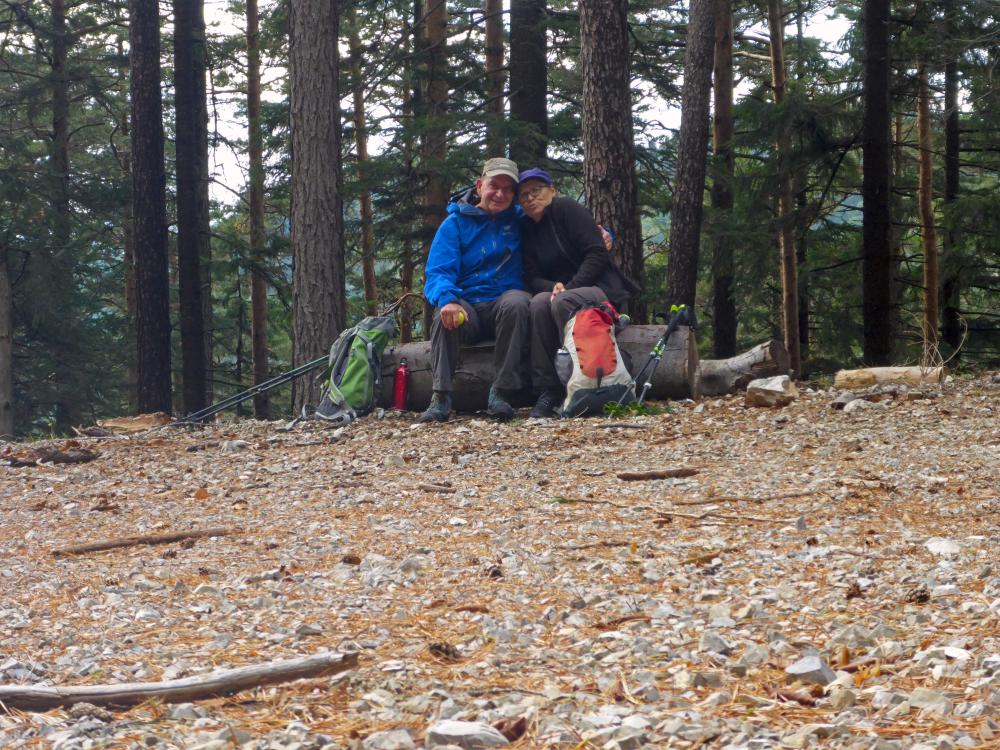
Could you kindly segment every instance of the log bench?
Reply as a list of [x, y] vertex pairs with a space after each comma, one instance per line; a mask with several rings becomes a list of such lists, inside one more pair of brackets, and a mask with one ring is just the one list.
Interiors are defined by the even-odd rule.
[[[695, 336], [689, 327], [681, 326], [672, 336], [665, 350], [647, 398], [654, 400], [674, 400], [722, 395], [740, 390], [752, 379], [788, 373], [789, 359], [783, 345], [775, 340], [767, 341], [740, 355], [729, 359], [700, 361]], [[430, 342], [424, 341], [393, 345], [386, 349], [383, 356], [381, 406], [386, 407], [392, 405], [393, 377], [401, 358], [406, 358], [411, 375], [406, 407], [410, 411], [420, 411], [427, 407], [431, 396]], [[489, 387], [494, 377], [492, 340], [461, 348], [455, 379], [453, 406], [457, 411], [467, 412], [485, 409]], [[631, 360], [633, 375], [646, 363], [650, 352], [664, 330], [663, 325], [633, 325], [625, 329], [617, 338], [619, 346]], [[515, 406], [530, 406], [533, 402], [533, 395], [525, 391], [512, 400]]]

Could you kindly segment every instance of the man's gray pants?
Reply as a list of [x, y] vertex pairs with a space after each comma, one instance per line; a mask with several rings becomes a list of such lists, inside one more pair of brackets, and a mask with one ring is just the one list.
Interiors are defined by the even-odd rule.
[[448, 330], [441, 324], [439, 311], [435, 313], [431, 328], [431, 360], [433, 378], [432, 385], [434, 391], [450, 393], [453, 389], [454, 376], [459, 357], [459, 347], [491, 338], [495, 339], [494, 358], [495, 379], [493, 385], [501, 390], [516, 391], [528, 386], [527, 357], [529, 334], [529, 314], [530, 294], [520, 290], [509, 290], [496, 300], [474, 304], [463, 300], [457, 300], [466, 313], [466, 321], [456, 329]]
[[598, 287], [581, 287], [562, 292], [550, 302], [551, 292], [544, 292], [534, 295], [530, 303], [530, 314], [532, 331], [530, 353], [532, 387], [537, 395], [545, 391], [562, 391], [563, 385], [556, 372], [554, 361], [557, 350], [562, 346], [564, 328], [569, 319], [582, 308], [589, 305], [597, 305], [607, 301], [607, 295]]

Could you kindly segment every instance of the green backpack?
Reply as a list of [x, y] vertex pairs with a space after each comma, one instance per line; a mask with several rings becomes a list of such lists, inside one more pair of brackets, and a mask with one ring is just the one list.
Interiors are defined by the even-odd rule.
[[381, 388], [381, 369], [382, 355], [390, 340], [399, 334], [394, 319], [390, 317], [366, 317], [355, 326], [343, 331], [331, 347], [328, 362], [327, 380], [319, 406], [315, 410], [314, 418], [347, 423], [371, 412], [378, 400]]

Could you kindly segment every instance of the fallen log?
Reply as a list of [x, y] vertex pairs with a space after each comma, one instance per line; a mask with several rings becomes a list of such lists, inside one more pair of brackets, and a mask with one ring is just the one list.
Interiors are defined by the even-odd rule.
[[782, 342], [773, 339], [764, 342], [741, 354], [731, 358], [716, 360], [704, 360], [700, 362], [699, 384], [701, 396], [715, 396], [728, 394], [745, 389], [748, 383], [755, 379], [789, 374], [790, 364], [789, 356]]
[[913, 386], [942, 383], [947, 373], [946, 368], [942, 367], [925, 368], [916, 366], [902, 367], [878, 367], [838, 371], [835, 376], [834, 387], [843, 390], [858, 389], [887, 384], [899, 384]]
[[0, 703], [6, 707], [35, 711], [45, 711], [84, 702], [100, 706], [127, 706], [139, 704], [151, 699], [166, 703], [186, 702], [232, 694], [251, 688], [301, 679], [328, 676], [356, 667], [358, 658], [356, 653], [330, 653], [294, 659], [282, 660], [214, 672], [210, 674], [159, 682], [72, 686], [26, 685], [0, 685]]
[[[695, 337], [690, 328], [682, 326], [672, 335], [664, 352], [647, 398], [656, 399], [699, 398], [699, 360]], [[431, 398], [430, 343], [425, 341], [396, 345], [386, 349], [383, 357], [380, 405], [387, 407], [392, 404], [393, 376], [401, 358], [405, 358], [410, 372], [409, 388], [406, 405], [408, 410], [417, 411], [425, 409]], [[493, 380], [493, 341], [461, 348], [452, 405], [459, 411], [473, 411], [485, 408], [489, 387]], [[662, 335], [665, 327], [633, 325], [626, 328], [618, 337], [619, 347], [631, 361], [633, 372], [637, 372], [646, 362], [653, 347]], [[515, 406], [526, 406], [532, 403], [531, 393], [525, 392], [515, 402]]]
[[52, 550], [51, 554], [56, 557], [64, 557], [112, 549], [144, 545], [151, 545], [166, 544], [185, 540], [228, 535], [242, 532], [238, 529], [222, 528], [208, 528], [205, 529], [154, 535], [140, 535], [111, 539], [88, 543], [70, 547]]

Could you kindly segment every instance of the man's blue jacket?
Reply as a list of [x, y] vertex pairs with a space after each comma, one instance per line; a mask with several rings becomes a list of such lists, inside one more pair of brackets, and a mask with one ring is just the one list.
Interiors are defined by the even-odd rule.
[[448, 215], [439, 228], [430, 248], [425, 271], [426, 280], [424, 288], [424, 296], [436, 309], [461, 299], [471, 303], [487, 302], [497, 299], [508, 290], [523, 289], [520, 222], [523, 213], [518, 205], [493, 215], [465, 201], [449, 203], [447, 210]]

